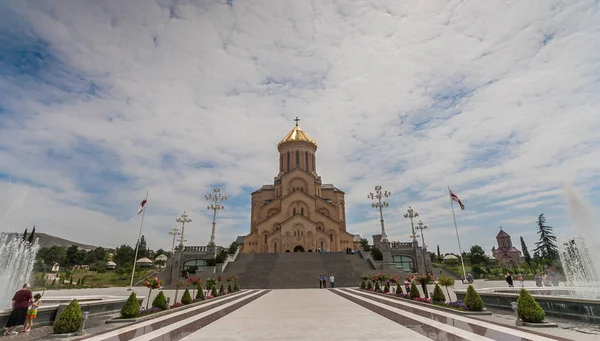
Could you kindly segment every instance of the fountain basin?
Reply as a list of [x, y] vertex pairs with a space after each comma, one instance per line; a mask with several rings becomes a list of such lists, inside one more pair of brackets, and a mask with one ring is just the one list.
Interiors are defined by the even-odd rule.
[[[533, 287], [526, 288], [544, 310], [547, 316], [555, 316], [575, 320], [590, 322], [600, 323], [600, 299], [592, 298], [585, 298], [573, 297], [580, 293], [583, 289], [579, 288], [559, 287], [546, 287], [544, 288]], [[512, 311], [511, 302], [516, 302], [521, 288], [485, 288], [476, 290], [481, 297], [485, 306], [490, 307], [503, 309]], [[466, 290], [454, 290], [458, 300], [464, 300], [466, 294]], [[600, 297], [600, 293], [594, 292], [594, 297]]]
[[[37, 325], [51, 325], [55, 319], [67, 306], [73, 299], [77, 299], [83, 312], [88, 311], [91, 317], [119, 312], [123, 305], [127, 301], [128, 297], [118, 296], [107, 296], [91, 295], [89, 296], [84, 296], [70, 297], [66, 296], [46, 297], [42, 298], [42, 304], [38, 310], [38, 314], [34, 324]], [[0, 311], [0, 326], [5, 326], [12, 309], [4, 309]], [[145, 297], [139, 296], [137, 299], [141, 305]]]

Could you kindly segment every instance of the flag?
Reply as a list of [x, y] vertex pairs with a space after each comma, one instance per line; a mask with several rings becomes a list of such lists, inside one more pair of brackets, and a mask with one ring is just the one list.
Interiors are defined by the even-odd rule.
[[464, 205], [461, 201], [458, 197], [459, 196], [455, 195], [449, 188], [449, 192], [451, 201], [454, 201], [458, 203], [462, 211], [463, 209], [464, 211], [465, 207]]
[[138, 215], [142, 213], [144, 210], [145, 206], [147, 202], [147, 199], [144, 199], [140, 204], [138, 208]]

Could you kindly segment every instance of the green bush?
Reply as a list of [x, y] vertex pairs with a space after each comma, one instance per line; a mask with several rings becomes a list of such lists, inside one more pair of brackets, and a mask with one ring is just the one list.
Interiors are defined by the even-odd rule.
[[234, 287], [234, 289], [236, 292], [240, 290], [239, 286], [237, 282], [235, 282]]
[[152, 303], [152, 307], [160, 308], [162, 310], [166, 310], [167, 308], [167, 301], [163, 291], [160, 291], [153, 301]]
[[415, 283], [413, 282], [411, 286], [410, 292], [409, 295], [411, 299], [418, 298], [420, 298], [420, 293]]
[[397, 296], [398, 294], [402, 294], [403, 293], [401, 285], [398, 284], [396, 288], [396, 292]]
[[226, 292], [224, 285], [225, 284], [221, 284], [221, 285], [219, 289], [219, 295], [224, 295]]
[[216, 297], [220, 296], [219, 295], [217, 291], [216, 286], [213, 286], [211, 289], [211, 296]]
[[433, 296], [432, 297], [432, 301], [435, 302], [444, 303], [446, 300], [446, 298], [441, 288], [437, 283], [434, 288]]
[[377, 282], [376, 280], [375, 285], [375, 291], [377, 292], [381, 291], [381, 288], [378, 280]]
[[121, 309], [120, 314], [122, 318], [135, 318], [139, 316], [140, 314], [140, 305], [135, 292], [132, 292], [127, 300]]
[[386, 283], [383, 290], [384, 293], [388, 293], [390, 292], [390, 288], [388, 283]]
[[545, 316], [545, 312], [528, 292], [524, 287], [520, 292], [519, 298], [517, 300], [517, 311], [521, 319], [526, 322], [536, 323], [540, 323], [544, 321]]
[[203, 288], [202, 289], [201, 285], [198, 285], [196, 297], [196, 299], [201, 300], [206, 300], [206, 296], [205, 296]]
[[192, 299], [191, 295], [189, 291], [190, 290], [186, 288], [182, 297], [181, 302], [182, 304], [187, 305], [191, 303], [192, 303]]
[[232, 285], [230, 281], [227, 288], [227, 292], [230, 293], [234, 292], [233, 291]]
[[367, 290], [373, 290], [373, 285], [371, 281], [368, 281]]
[[76, 300], [73, 300], [62, 313], [58, 316], [54, 322], [53, 327], [53, 333], [58, 334], [65, 334], [74, 333], [80, 330], [82, 323], [82, 315], [81, 308], [79, 304]]
[[482, 311], [484, 306], [483, 300], [482, 299], [477, 293], [473, 287], [472, 285], [468, 285], [467, 292], [464, 300], [464, 304], [472, 311]]
[[366, 289], [366, 284], [364, 280], [362, 280], [360, 286], [361, 289]]
[[374, 247], [372, 248], [371, 249], [371, 253], [373, 257], [374, 260], [379, 261], [383, 260], [383, 255], [381, 251], [378, 248]]

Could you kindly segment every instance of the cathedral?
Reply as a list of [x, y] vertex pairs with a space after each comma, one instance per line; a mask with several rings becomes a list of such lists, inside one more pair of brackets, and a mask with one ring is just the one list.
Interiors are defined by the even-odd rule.
[[330, 184], [324, 184], [317, 172], [317, 161], [316, 157], [317, 143], [300, 128], [296, 117], [296, 126], [278, 143], [279, 159], [279, 171], [272, 185], [265, 185], [251, 194], [251, 208], [250, 233], [243, 237], [242, 253], [250, 253], [316, 252], [318, 251], [337, 252], [360, 246], [360, 240], [346, 231], [346, 222], [344, 192]]

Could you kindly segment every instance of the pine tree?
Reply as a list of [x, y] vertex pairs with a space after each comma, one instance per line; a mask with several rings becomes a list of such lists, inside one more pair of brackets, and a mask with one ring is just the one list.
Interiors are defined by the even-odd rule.
[[493, 246], [491, 251], [493, 252], [491, 253], [494, 253], [496, 249], [496, 248], [497, 247]]
[[144, 235], [142, 235], [138, 245], [138, 258], [144, 257], [148, 257], [147, 252], [147, 243]]
[[537, 224], [539, 229], [537, 233], [540, 235], [540, 240], [535, 244], [536, 248], [533, 252], [538, 252], [541, 258], [545, 259], [549, 259], [551, 261], [558, 259], [558, 249], [556, 244], [557, 238], [552, 232], [553, 228], [546, 225], [546, 220], [544, 214], [540, 214], [538, 218]]
[[35, 230], [35, 226], [34, 226], [32, 231], [28, 239], [28, 242], [31, 244], [35, 243], [34, 242]]
[[25, 241], [27, 240], [27, 235], [28, 229], [25, 229], [22, 240]]
[[531, 264], [532, 258], [529, 252], [526, 244], [522, 236], [521, 235], [520, 240], [522, 249], [522, 253], [525, 261], [531, 268]]

